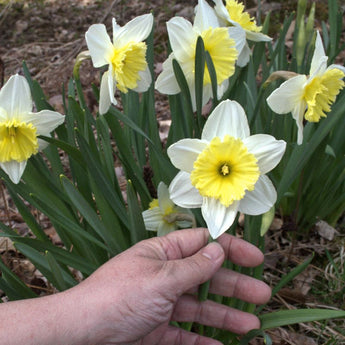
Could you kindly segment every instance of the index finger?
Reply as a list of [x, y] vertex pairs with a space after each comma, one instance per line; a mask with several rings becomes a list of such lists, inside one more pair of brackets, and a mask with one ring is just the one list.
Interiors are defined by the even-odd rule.
[[262, 252], [257, 247], [242, 239], [233, 236], [228, 234], [224, 234], [219, 237], [217, 241], [220, 243], [224, 250], [226, 258], [235, 264], [246, 267], [254, 267], [259, 265], [264, 261], [264, 256]]
[[203, 247], [207, 244], [209, 236], [208, 230], [204, 228], [196, 228], [194, 229], [189, 229], [179, 230], [172, 232], [165, 236], [157, 238], [160, 242], [161, 247], [166, 255], [166, 260], [173, 260], [180, 259], [191, 256], [197, 252]]

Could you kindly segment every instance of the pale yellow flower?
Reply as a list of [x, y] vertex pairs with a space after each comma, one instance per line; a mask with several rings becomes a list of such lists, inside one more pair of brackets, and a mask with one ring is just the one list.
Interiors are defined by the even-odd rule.
[[227, 100], [217, 106], [207, 120], [202, 133], [201, 139], [182, 139], [168, 148], [168, 155], [175, 167], [181, 170], [174, 179], [169, 187], [170, 197], [175, 204], [187, 208], [201, 208], [202, 214], [207, 224], [211, 237], [217, 238], [231, 226], [238, 211], [250, 215], [257, 215], [265, 213], [274, 205], [277, 196], [274, 186], [266, 174], [278, 164], [285, 151], [286, 143], [269, 135], [259, 134], [250, 136], [249, 127], [243, 108], [236, 102]]
[[[188, 21], [181, 17], [173, 17], [167, 24], [167, 26], [172, 52], [168, 58], [163, 64], [163, 71], [158, 77], [156, 83], [156, 88], [159, 92], [170, 95], [179, 93], [180, 89], [174, 74], [172, 62], [175, 58], [180, 65], [184, 73], [189, 87], [192, 100], [193, 109], [196, 110], [195, 91], [195, 64], [196, 44], [199, 36], [203, 39], [205, 48], [209, 53], [212, 59], [216, 72], [218, 87], [218, 98], [221, 97], [227, 88], [229, 76], [232, 76], [235, 70], [235, 64], [238, 54], [236, 47], [236, 38], [230, 37], [227, 28], [221, 28], [213, 9], [207, 4], [205, 0], [199, 0], [193, 25]], [[205, 66], [203, 96], [203, 105], [207, 103], [212, 96], [212, 88], [211, 81], [207, 66]]]
[[158, 236], [162, 236], [179, 228], [183, 228], [192, 227], [194, 220], [192, 213], [188, 210], [175, 205], [170, 198], [168, 188], [163, 182], [159, 182], [157, 193], [158, 195], [158, 199], [153, 199], [148, 210], [146, 210], [142, 213], [145, 226], [147, 230], [152, 231], [156, 231]]
[[113, 26], [113, 39], [112, 43], [103, 24], [95, 24], [90, 27], [85, 35], [86, 41], [93, 64], [96, 68], [108, 65], [108, 71], [103, 74], [100, 89], [100, 100], [99, 111], [101, 115], [107, 112], [111, 104], [118, 104], [114, 96], [116, 88], [125, 93], [130, 89], [139, 92], [147, 91], [151, 84], [152, 80], [146, 59], [146, 51], [147, 47], [144, 41], [152, 31], [153, 19], [152, 14], [146, 14], [135, 18], [122, 27], [117, 24], [114, 17], [112, 22]]
[[316, 42], [309, 75], [297, 75], [287, 80], [267, 98], [268, 104], [273, 111], [279, 114], [291, 113], [296, 122], [298, 129], [298, 136], [297, 143], [302, 145], [303, 139], [303, 118], [310, 122], [319, 122], [322, 117], [326, 117], [326, 113], [331, 110], [331, 105], [335, 102], [336, 97], [344, 86], [345, 68], [339, 65], [331, 65], [327, 68], [327, 62], [328, 58], [325, 53], [319, 32], [317, 32]]
[[244, 5], [240, 2], [236, 0], [226, 0], [224, 6], [223, 0], [213, 0], [215, 4], [215, 11], [220, 21], [221, 25], [228, 27], [230, 36], [240, 37], [244, 36], [246, 39], [238, 40], [236, 46], [239, 53], [237, 65], [241, 67], [245, 66], [248, 62], [251, 55], [251, 51], [246, 40], [258, 42], [261, 41], [269, 41], [272, 39], [261, 32], [262, 28], [261, 26], [257, 26], [255, 19], [250, 17], [249, 13], [244, 10]]
[[64, 121], [64, 116], [59, 113], [48, 110], [43, 110], [37, 113], [32, 113], [33, 105], [30, 90], [28, 83], [24, 77], [17, 75], [13, 75], [0, 90], [0, 166], [7, 174], [14, 183], [19, 183], [21, 177], [25, 169], [28, 159], [39, 151], [45, 148], [48, 144], [44, 141], [38, 138], [39, 135], [50, 136], [50, 133]]

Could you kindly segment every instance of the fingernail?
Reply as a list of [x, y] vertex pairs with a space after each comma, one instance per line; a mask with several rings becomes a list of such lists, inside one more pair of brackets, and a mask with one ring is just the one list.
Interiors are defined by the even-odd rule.
[[215, 261], [222, 257], [224, 253], [223, 249], [220, 244], [216, 242], [213, 242], [209, 244], [202, 250], [202, 255], [213, 261]]

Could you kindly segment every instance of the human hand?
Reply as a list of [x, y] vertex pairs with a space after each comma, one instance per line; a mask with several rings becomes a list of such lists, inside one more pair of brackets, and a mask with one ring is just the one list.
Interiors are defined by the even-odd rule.
[[261, 304], [267, 302], [271, 294], [270, 288], [262, 282], [220, 267], [226, 258], [241, 266], [251, 267], [259, 265], [263, 259], [263, 254], [254, 246], [240, 239], [225, 234], [218, 238], [218, 243], [214, 242], [207, 245], [208, 233], [206, 229], [191, 229], [175, 231], [166, 236], [149, 239], [141, 242], [110, 260], [83, 282], [74, 288], [65, 292], [84, 318], [83, 327], [88, 330], [88, 344], [96, 345], [113, 344], [162, 345], [177, 344], [220, 345], [219, 341], [198, 335], [169, 325], [169, 321], [194, 322], [242, 334], [252, 329], [261, 327], [256, 316], [207, 300], [200, 303], [195, 295], [198, 285], [210, 279], [210, 293], [241, 299], [250, 303]]

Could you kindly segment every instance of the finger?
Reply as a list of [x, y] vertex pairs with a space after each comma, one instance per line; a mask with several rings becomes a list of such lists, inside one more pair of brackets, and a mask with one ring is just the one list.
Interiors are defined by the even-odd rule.
[[260, 321], [255, 315], [225, 306], [209, 300], [201, 302], [193, 296], [187, 295], [182, 295], [179, 299], [175, 306], [172, 317], [172, 320], [179, 322], [196, 322], [208, 326], [228, 330], [237, 334], [244, 334], [251, 330], [260, 328]]
[[253, 278], [224, 268], [220, 268], [220, 269], [212, 278], [210, 285], [210, 292], [216, 294], [228, 297], [235, 297], [244, 301], [251, 303], [258, 304], [262, 304], [267, 303], [271, 296], [271, 290], [269, 286], [263, 282], [259, 280]]
[[237, 238], [228, 234], [224, 234], [219, 237], [217, 241], [221, 244], [225, 252], [226, 258], [235, 264], [246, 267], [253, 267], [257, 266], [263, 262], [264, 257], [262, 252], [258, 248], [251, 244], [239, 238]]
[[166, 261], [162, 272], [160, 285], [162, 286], [162, 290], [170, 293], [176, 296], [179, 296], [189, 290], [194, 286], [198, 285], [210, 279], [220, 268], [224, 260], [224, 252], [222, 247], [216, 242], [212, 242], [193, 255], [183, 259]]
[[[157, 344], [158, 345], [177, 345], [175, 344], [182, 345], [222, 345], [222, 343], [214, 339], [198, 335], [198, 334], [186, 331], [180, 328], [169, 326], [171, 327], [167, 327], [165, 334]], [[151, 343], [147, 343], [147, 345], [152, 345], [152, 341]]]
[[165, 236], [157, 238], [166, 256], [166, 260], [172, 260], [184, 258], [194, 254], [204, 246], [206, 245], [208, 240], [209, 234], [206, 228], [197, 228], [195, 229], [188, 229], [176, 231], [172, 232]]

